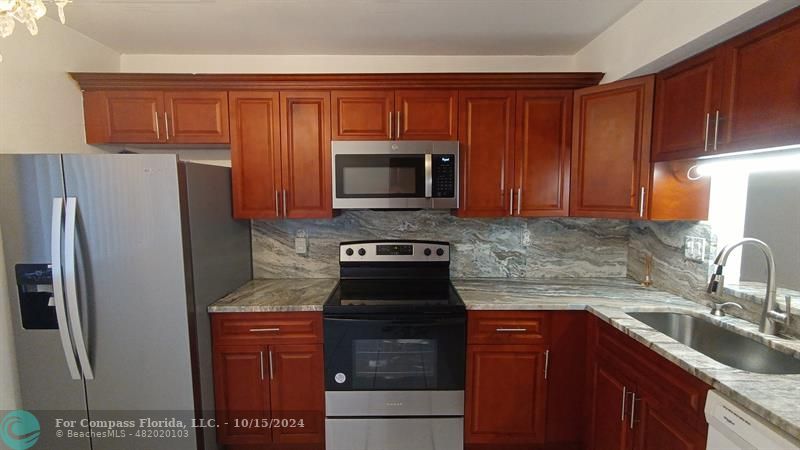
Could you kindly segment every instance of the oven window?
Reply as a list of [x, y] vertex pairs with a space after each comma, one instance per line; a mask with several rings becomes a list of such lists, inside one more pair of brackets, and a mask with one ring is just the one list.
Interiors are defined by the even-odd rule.
[[437, 387], [437, 350], [436, 339], [363, 339], [353, 341], [354, 373], [352, 388], [356, 390], [367, 389], [371, 390], [378, 389], [386, 390], [399, 389], [431, 389]]
[[405, 155], [401, 156], [377, 154], [373, 155], [337, 155], [335, 159], [336, 181], [336, 198], [377, 198], [388, 197], [411, 198], [425, 196], [425, 178], [424, 155]]

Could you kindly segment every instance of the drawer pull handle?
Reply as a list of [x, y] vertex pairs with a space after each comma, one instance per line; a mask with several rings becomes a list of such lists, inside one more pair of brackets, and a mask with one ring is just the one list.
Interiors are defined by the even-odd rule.
[[496, 332], [501, 333], [522, 333], [527, 332], [527, 328], [496, 328]]
[[253, 332], [279, 332], [280, 330], [279, 326], [274, 328], [252, 328], [248, 331]]

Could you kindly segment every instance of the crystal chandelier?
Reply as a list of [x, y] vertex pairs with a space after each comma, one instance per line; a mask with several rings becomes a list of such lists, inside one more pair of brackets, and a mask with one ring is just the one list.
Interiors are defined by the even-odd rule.
[[[4, 38], [9, 36], [13, 33], [15, 26], [15, 20], [26, 26], [31, 35], [36, 35], [38, 32], [38, 27], [37, 20], [43, 17], [46, 13], [47, 9], [43, 0], [0, 0], [0, 37]], [[62, 24], [65, 23], [64, 7], [73, 0], [48, 0], [58, 6], [58, 14]]]

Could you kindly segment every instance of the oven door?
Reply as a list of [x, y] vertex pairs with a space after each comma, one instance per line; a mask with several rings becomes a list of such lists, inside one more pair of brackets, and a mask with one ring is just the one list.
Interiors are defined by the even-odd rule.
[[372, 316], [368, 318], [356, 316], [338, 316], [324, 318], [324, 327], [326, 391], [379, 391], [464, 390], [466, 335], [466, 319], [463, 314], [442, 316], [422, 314], [411, 315]]
[[427, 181], [430, 175], [426, 169], [426, 154], [336, 154], [333, 161], [334, 199], [334, 208], [427, 208], [431, 206], [430, 192], [426, 192], [426, 187], [430, 185]]

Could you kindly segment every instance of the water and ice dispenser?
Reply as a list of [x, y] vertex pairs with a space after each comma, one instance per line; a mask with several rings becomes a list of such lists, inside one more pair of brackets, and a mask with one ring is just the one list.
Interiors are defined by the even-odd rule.
[[24, 329], [39, 330], [58, 329], [56, 311], [53, 290], [52, 270], [49, 264], [17, 264], [15, 268], [17, 289], [18, 287], [22, 324]]

